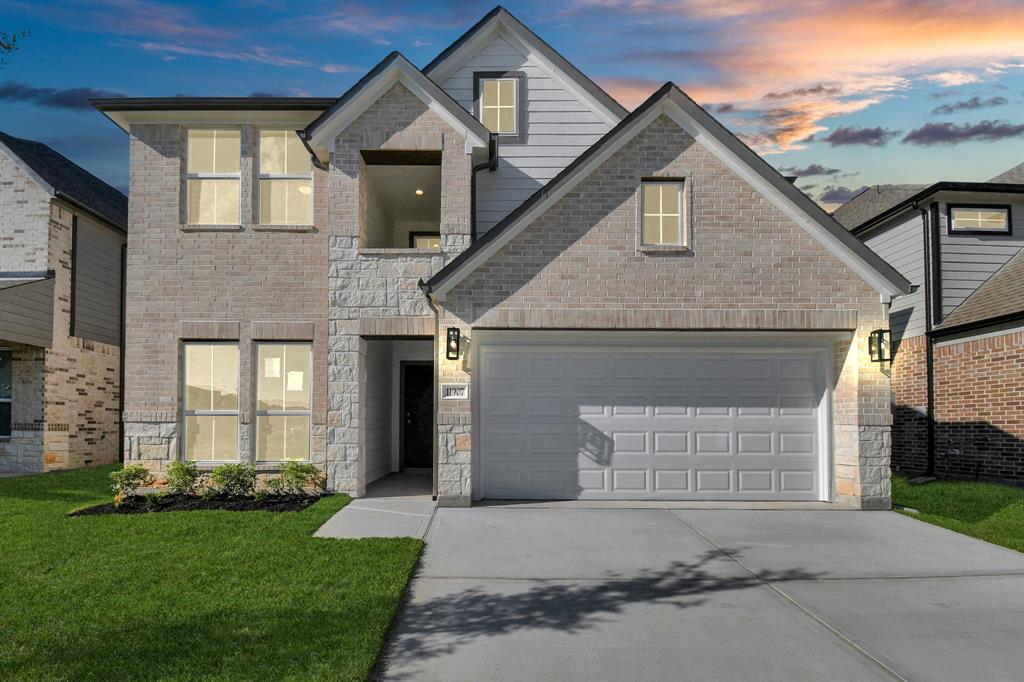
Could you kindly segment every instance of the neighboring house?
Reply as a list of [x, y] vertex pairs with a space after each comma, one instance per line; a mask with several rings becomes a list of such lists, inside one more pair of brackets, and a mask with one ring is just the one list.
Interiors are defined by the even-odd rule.
[[893, 351], [892, 378], [894, 421], [892, 465], [899, 470], [996, 479], [1024, 479], [1024, 282], [1024, 168], [1024, 163], [986, 182], [941, 182], [930, 185], [904, 185], [871, 187], [836, 210], [833, 216], [904, 275], [917, 289], [894, 300], [890, 311]]
[[103, 99], [94, 104], [131, 136], [125, 429], [126, 458], [162, 471], [170, 461], [251, 462], [268, 472], [285, 459], [308, 459], [324, 467], [332, 489], [363, 495], [369, 483], [393, 470], [432, 469], [439, 503], [462, 506], [483, 498], [834, 500], [875, 509], [889, 506], [889, 380], [868, 358], [868, 334], [887, 325], [887, 300], [910, 290], [907, 281], [670, 83], [630, 114], [505, 10], [496, 8], [422, 71], [394, 52], [338, 99]]
[[120, 448], [120, 370], [123, 253], [126, 237], [128, 198], [45, 145], [0, 133], [0, 472], [39, 472], [118, 461]]

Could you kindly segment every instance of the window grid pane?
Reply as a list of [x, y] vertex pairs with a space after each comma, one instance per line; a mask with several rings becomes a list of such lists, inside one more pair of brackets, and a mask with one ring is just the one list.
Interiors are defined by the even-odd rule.
[[295, 132], [286, 130], [260, 130], [259, 220], [261, 224], [312, 225], [313, 203], [312, 163], [308, 152]]
[[517, 79], [491, 79], [482, 81], [483, 86], [482, 103], [482, 122], [491, 132], [512, 134], [516, 134], [516, 90], [518, 86]]
[[972, 230], [1002, 232], [1008, 231], [1008, 214], [1006, 210], [986, 208], [953, 208], [952, 212], [953, 220], [952, 230]]
[[284, 344], [265, 343], [258, 346], [256, 437], [256, 454], [259, 461], [309, 460], [311, 414], [311, 344], [292, 343]]
[[681, 183], [644, 183], [642, 196], [643, 208], [642, 243], [653, 245], [677, 245], [682, 244], [681, 205]]
[[184, 346], [184, 455], [186, 460], [209, 461], [237, 461], [238, 454], [238, 346], [233, 344], [191, 343]]

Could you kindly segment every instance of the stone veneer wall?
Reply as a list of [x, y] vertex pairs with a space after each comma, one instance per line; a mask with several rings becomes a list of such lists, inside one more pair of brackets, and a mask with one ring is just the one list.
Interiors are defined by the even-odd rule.
[[[890, 410], [888, 377], [867, 358], [867, 334], [886, 323], [886, 313], [875, 290], [665, 116], [653, 123], [447, 295], [439, 327], [457, 326], [470, 337], [472, 328], [783, 330], [851, 330], [853, 339], [835, 345], [836, 381], [833, 397], [835, 487], [838, 497], [854, 499], [867, 509], [890, 506], [889, 467]], [[691, 200], [692, 250], [685, 254], [645, 254], [637, 252], [639, 179], [656, 175], [687, 178]], [[472, 414], [470, 401], [446, 401], [439, 406], [439, 495], [443, 504], [469, 504], [472, 488]], [[469, 382], [459, 362], [447, 361], [438, 353], [439, 381]]]
[[[331, 155], [330, 187], [329, 314], [330, 324], [327, 470], [330, 487], [357, 495], [364, 495], [367, 476], [365, 452], [367, 443], [367, 353], [373, 336], [406, 336], [411, 328], [433, 336], [434, 315], [418, 285], [468, 246], [470, 239], [471, 157], [465, 153], [464, 139], [402, 84], [396, 84], [335, 138]], [[362, 149], [441, 150], [441, 251], [366, 248], [367, 193], [361, 190]]]
[[119, 455], [119, 347], [69, 336], [70, 326], [71, 259], [73, 210], [57, 200], [50, 204], [47, 234], [47, 260], [44, 269], [54, 269], [54, 330], [52, 347], [46, 349], [13, 344], [13, 372], [12, 436], [10, 441], [0, 444], [0, 471], [38, 472], [116, 462]]
[[183, 340], [238, 341], [240, 362], [240, 460], [253, 461], [253, 371], [257, 341], [310, 341], [313, 347], [311, 460], [322, 465], [326, 454], [327, 250], [327, 172], [314, 170], [314, 224], [310, 226], [258, 225], [256, 178], [258, 172], [257, 129], [250, 125], [241, 126], [241, 209], [239, 225], [209, 226], [187, 225], [184, 193], [186, 129], [179, 125], [147, 124], [132, 126], [127, 277], [125, 415], [125, 457], [128, 462], [142, 461], [158, 472], [179, 456], [180, 357]]

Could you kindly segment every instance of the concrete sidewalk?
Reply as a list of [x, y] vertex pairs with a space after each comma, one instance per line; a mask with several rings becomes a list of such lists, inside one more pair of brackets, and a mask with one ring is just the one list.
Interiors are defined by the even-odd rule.
[[424, 473], [416, 472], [405, 472], [384, 477], [370, 486], [365, 497], [354, 500], [329, 519], [314, 535], [318, 537], [341, 538], [392, 537], [411, 537], [422, 539], [426, 533], [437, 505], [431, 498], [431, 477], [428, 471]]
[[384, 679], [411, 680], [951, 680], [1020, 680], [1024, 660], [1024, 555], [889, 512], [485, 508], [439, 509], [428, 532], [426, 549], [409, 597], [394, 625], [377, 674]]

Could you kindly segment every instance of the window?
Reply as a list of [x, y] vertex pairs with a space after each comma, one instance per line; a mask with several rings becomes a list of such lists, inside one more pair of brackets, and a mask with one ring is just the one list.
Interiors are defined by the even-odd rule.
[[9, 438], [12, 433], [12, 387], [13, 379], [12, 352], [8, 349], [0, 349], [0, 438]]
[[238, 459], [238, 407], [239, 359], [238, 346], [234, 343], [187, 343], [184, 348], [184, 456], [186, 460], [209, 461], [234, 461]]
[[258, 346], [256, 425], [256, 452], [258, 461], [308, 460], [310, 449], [311, 411], [311, 343], [263, 343]]
[[949, 213], [948, 217], [949, 231], [954, 232], [1003, 233], [1007, 235], [1010, 231], [1010, 208], [1006, 206], [964, 206], [950, 205], [948, 209]]
[[670, 245], [683, 246], [682, 197], [683, 182], [675, 181], [643, 181], [642, 186], [642, 245]]
[[187, 166], [187, 192], [188, 224], [231, 225], [240, 223], [240, 130], [229, 130], [190, 129], [188, 133]]
[[409, 248], [441, 250], [441, 238], [439, 233], [433, 232], [409, 232]]
[[312, 164], [309, 152], [293, 130], [260, 130], [259, 200], [260, 212], [258, 221], [262, 224], [287, 225], [312, 225]]
[[515, 135], [517, 131], [517, 102], [518, 78], [488, 78], [481, 80], [481, 120], [486, 128], [494, 133]]

